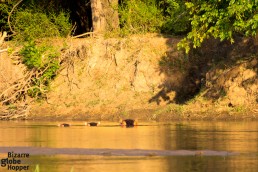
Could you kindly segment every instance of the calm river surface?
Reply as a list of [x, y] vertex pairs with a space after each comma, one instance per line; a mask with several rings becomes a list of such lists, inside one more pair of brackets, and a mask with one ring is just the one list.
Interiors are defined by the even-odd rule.
[[[28, 153], [30, 157], [13, 158], [17, 160], [21, 160], [22, 164], [15, 165], [17, 166], [28, 165], [30, 169], [22, 171], [34, 171], [37, 164], [41, 172], [63, 172], [110, 171], [114, 172], [118, 171], [129, 172], [133, 171], [148, 172], [168, 172], [177, 171], [181, 172], [188, 171], [222, 172], [249, 171], [258, 172], [258, 122], [202, 122], [172, 122], [170, 123], [140, 122], [141, 126], [133, 128], [121, 128], [118, 123], [106, 122], [102, 122], [99, 127], [88, 127], [83, 125], [84, 122], [70, 122], [74, 125], [65, 128], [56, 126], [58, 122], [5, 121], [0, 121], [0, 160], [8, 158], [8, 152], [19, 153]], [[11, 171], [4, 167], [0, 166], [0, 172]]]

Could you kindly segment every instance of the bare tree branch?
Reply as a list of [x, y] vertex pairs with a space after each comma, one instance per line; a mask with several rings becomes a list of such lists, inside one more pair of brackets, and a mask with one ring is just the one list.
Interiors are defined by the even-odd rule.
[[8, 49], [2, 49], [1, 51], [0, 49], [0, 53], [6, 52]]
[[6, 36], [7, 38], [7, 32], [5, 30], [2, 35], [1, 33], [0, 36], [0, 47], [3, 43]]
[[71, 37], [73, 38], [77, 38], [82, 37], [87, 35], [91, 35], [91, 36], [95, 33], [97, 32], [87, 32], [85, 33]]
[[8, 24], [11, 31], [11, 32], [15, 34], [16, 33], [12, 28], [10, 21], [11, 14], [12, 14], [15, 9], [23, 0], [21, 0], [17, 2], [13, 7], [8, 16]]

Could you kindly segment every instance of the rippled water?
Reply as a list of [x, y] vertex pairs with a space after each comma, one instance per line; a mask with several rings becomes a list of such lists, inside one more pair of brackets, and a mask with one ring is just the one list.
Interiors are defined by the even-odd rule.
[[[175, 171], [233, 171], [258, 171], [258, 122], [173, 122], [169, 123], [141, 122], [141, 126], [133, 128], [121, 128], [118, 123], [104, 122], [98, 127], [88, 127], [83, 125], [83, 122], [73, 122], [71, 127], [64, 128], [56, 126], [57, 122], [37, 122], [21, 121], [17, 122], [11, 121], [0, 121], [0, 158], [4, 160], [8, 156], [7, 152], [22, 153], [30, 153], [30, 158], [21, 158], [22, 164], [30, 166], [28, 171], [33, 171], [38, 163], [41, 172], [55, 172], [72, 171], [76, 172], [87, 171], [139, 171], [143, 172], [148, 171], [166, 172]], [[8, 171], [6, 167], [0, 167], [0, 171]]]

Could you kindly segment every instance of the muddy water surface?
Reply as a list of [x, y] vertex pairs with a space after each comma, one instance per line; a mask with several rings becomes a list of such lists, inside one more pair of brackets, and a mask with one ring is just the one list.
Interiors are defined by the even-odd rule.
[[[19, 153], [28, 153], [30, 158], [15, 158], [21, 160], [23, 165], [29, 165], [29, 171], [33, 171], [38, 163], [41, 172], [59, 172], [103, 171], [139, 171], [143, 172], [155, 171], [159, 172], [180, 171], [237, 171], [258, 171], [258, 122], [173, 122], [169, 123], [141, 122], [139, 127], [131, 128], [121, 128], [118, 123], [106, 122], [101, 122], [100, 127], [85, 127], [82, 122], [73, 122], [71, 127], [64, 128], [55, 126], [59, 122], [37, 122], [21, 121], [17, 122], [11, 121], [0, 121], [0, 159], [4, 159], [8, 158], [8, 152]], [[0, 166], [0, 171], [13, 171]]]

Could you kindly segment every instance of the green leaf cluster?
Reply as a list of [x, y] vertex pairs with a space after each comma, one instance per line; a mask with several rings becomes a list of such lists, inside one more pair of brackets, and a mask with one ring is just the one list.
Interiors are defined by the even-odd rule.
[[0, 20], [0, 32], [4, 31], [8, 31], [9, 29], [8, 22], [7, 24], [8, 18], [8, 14], [10, 10], [11, 12], [11, 8], [13, 3], [12, 1], [9, 1], [5, 3], [0, 3], [0, 17], [1, 15]]
[[32, 71], [34, 71], [35, 74], [32, 79], [31, 82], [32, 87], [28, 90], [28, 95], [32, 96], [33, 97], [43, 97], [44, 93], [49, 90], [49, 85], [51, 81], [57, 74], [58, 69], [60, 68], [60, 64], [58, 59], [59, 55], [59, 54], [53, 47], [49, 46], [38, 46], [34, 43], [36, 42], [31, 41], [21, 49], [20, 53], [22, 56], [22, 60], [25, 65]]
[[233, 35], [237, 33], [246, 36], [252, 36], [256, 35], [258, 27], [258, 1], [254, 0], [212, 0], [208, 1], [200, 0], [196, 0], [191, 2], [186, 3], [187, 9], [189, 10], [191, 23], [191, 30], [188, 34], [186, 38], [179, 43], [179, 47], [184, 47], [187, 53], [190, 49], [190, 44], [192, 44], [194, 48], [200, 47], [203, 41], [211, 37], [218, 38], [222, 41], [225, 40], [229, 40], [234, 43]]
[[53, 13], [47, 15], [46, 13], [38, 11], [34, 11], [30, 9], [24, 9], [26, 10], [18, 11], [16, 14], [13, 20], [14, 29], [17, 34], [16, 36], [15, 34], [15, 39], [21, 41], [25, 41], [34, 40], [39, 38], [54, 37], [66, 37], [69, 32], [71, 27], [71, 23], [69, 21], [69, 16], [66, 12], [61, 12], [57, 14]]
[[163, 0], [159, 1], [159, 6], [162, 11], [163, 11], [164, 21], [163, 26], [162, 24], [161, 30], [163, 33], [178, 34], [183, 34], [189, 31], [190, 27], [189, 15], [186, 9], [186, 5], [185, 5], [184, 1], [180, 0]]
[[39, 49], [36, 45], [34, 41], [31, 41], [21, 49], [20, 54], [21, 54], [23, 58], [22, 59], [23, 63], [30, 69], [36, 68], [34, 69], [39, 69], [43, 66], [42, 63], [42, 59], [43, 49]]
[[125, 0], [121, 5], [119, 8], [120, 22], [120, 24], [122, 32], [127, 34], [130, 33], [138, 33], [155, 32], [159, 32], [160, 29], [159, 29], [162, 25], [164, 20], [161, 11], [158, 7], [155, 1], [156, 0], [142, 0], [138, 1], [134, 0]]
[[120, 25], [122, 32], [127, 34], [130, 33], [138, 33], [155, 32], [159, 32], [171, 34], [182, 34], [187, 32], [190, 28], [190, 24], [188, 12], [186, 10], [185, 0], [140, 0], [139, 1], [133, 0], [124, 0], [118, 9], [119, 9], [120, 21]]

